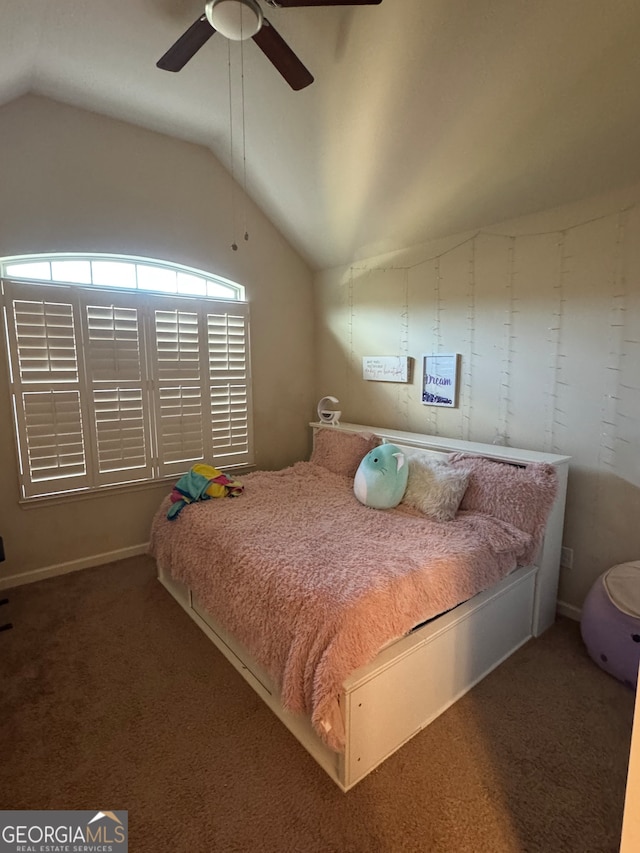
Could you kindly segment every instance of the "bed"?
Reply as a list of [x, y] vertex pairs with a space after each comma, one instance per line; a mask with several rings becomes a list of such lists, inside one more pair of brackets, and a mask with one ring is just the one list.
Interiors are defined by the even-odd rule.
[[[310, 460], [278, 472], [255, 472], [244, 478], [245, 491], [239, 497], [194, 502], [169, 521], [169, 497], [160, 505], [152, 526], [150, 551], [157, 561], [159, 580], [342, 790], [348, 791], [529, 639], [541, 633], [554, 622], [569, 457], [354, 424], [327, 425], [314, 423], [314, 450]], [[465, 483], [454, 507], [442, 518], [418, 501], [382, 511], [362, 506], [353, 495], [353, 473], [362, 454], [383, 441], [399, 446], [416, 475], [408, 484], [418, 485], [421, 466]]]

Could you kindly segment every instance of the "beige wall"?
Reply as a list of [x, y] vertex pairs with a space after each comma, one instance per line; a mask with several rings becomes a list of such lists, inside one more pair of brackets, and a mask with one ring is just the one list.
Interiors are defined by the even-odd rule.
[[[39, 97], [27, 96], [0, 109], [0, 256], [48, 251], [86, 251], [127, 253], [183, 263], [224, 276], [245, 285], [251, 308], [256, 460], [261, 467], [276, 469], [308, 455], [308, 421], [314, 412], [312, 276], [307, 266], [255, 206], [243, 200], [241, 189], [235, 187], [239, 234], [235, 234], [228, 214], [232, 206], [232, 180], [208, 150]], [[151, 516], [166, 491], [166, 486], [52, 506], [23, 509], [18, 504], [18, 490], [4, 346], [0, 348], [0, 533], [4, 538], [7, 562], [0, 564], [0, 578], [137, 546], [147, 540]], [[250, 239], [243, 242], [245, 212]], [[230, 248], [235, 236], [240, 246], [236, 253]]]
[[[316, 276], [318, 395], [337, 395], [344, 420], [569, 454], [573, 458], [570, 473], [564, 544], [574, 550], [574, 568], [562, 571], [560, 600], [579, 608], [596, 575], [614, 563], [640, 557], [640, 185], [601, 198], [425, 246], [414, 247], [396, 255], [355, 261], [351, 266], [322, 272]], [[420, 400], [420, 356], [428, 352], [458, 352], [462, 355], [459, 407], [452, 409], [424, 406]], [[363, 381], [361, 357], [365, 355], [407, 355], [415, 358], [416, 376], [409, 385]]]

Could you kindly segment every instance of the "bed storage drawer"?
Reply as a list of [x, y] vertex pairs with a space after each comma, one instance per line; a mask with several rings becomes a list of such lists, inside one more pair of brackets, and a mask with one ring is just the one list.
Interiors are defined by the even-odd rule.
[[464, 604], [383, 651], [372, 666], [364, 667], [347, 680], [345, 687], [345, 714], [349, 733], [346, 760], [346, 788], [350, 787], [452, 704], [532, 636], [532, 618], [536, 568], [519, 569], [496, 587]]
[[278, 693], [270, 677], [232, 636], [214, 620], [200, 602], [196, 594], [192, 592], [190, 614], [193, 619], [228, 660], [297, 739], [308, 751], [329, 776], [344, 790], [344, 756], [331, 751], [318, 737], [312, 726], [309, 716], [298, 714], [292, 714], [283, 707]]
[[224, 652], [226, 657], [237, 667], [248, 680], [254, 679], [263, 691], [274, 696], [277, 692], [268, 673], [253, 660], [242, 646], [223, 628], [215, 622], [199, 600], [196, 594], [192, 592], [192, 610], [197, 616], [217, 638], [224, 648], [221, 648], [219, 643], [215, 643]]
[[190, 610], [191, 606], [191, 593], [189, 589], [185, 584], [171, 576], [170, 572], [158, 563], [158, 578], [163, 585], [185, 610]]

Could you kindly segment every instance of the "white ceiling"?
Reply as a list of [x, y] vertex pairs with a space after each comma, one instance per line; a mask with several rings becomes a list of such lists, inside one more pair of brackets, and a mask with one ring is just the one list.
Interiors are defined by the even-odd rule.
[[[315, 76], [315, 84], [294, 93], [252, 41], [232, 45], [231, 80], [234, 150], [234, 176], [313, 267], [324, 268], [559, 205], [640, 180], [640, 2], [636, 0], [385, 0], [378, 6], [272, 9], [263, 4], [265, 14]], [[217, 33], [179, 74], [157, 70], [154, 63], [201, 13], [204, 0], [0, 0], [0, 104], [31, 91], [209, 147], [230, 170], [229, 43]], [[244, 123], [242, 105], [241, 60], [244, 71]]]

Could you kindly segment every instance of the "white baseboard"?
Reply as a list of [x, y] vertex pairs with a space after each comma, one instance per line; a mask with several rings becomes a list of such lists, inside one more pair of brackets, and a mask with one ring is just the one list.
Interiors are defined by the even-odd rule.
[[0, 590], [11, 588], [88, 568], [113, 562], [147, 553], [148, 543], [138, 545], [99, 554], [64, 563], [57, 564], [21, 573], [0, 577]]
[[557, 612], [561, 615], [576, 621], [580, 621], [581, 615], [581, 609], [562, 601], [558, 600], [557, 603]]

